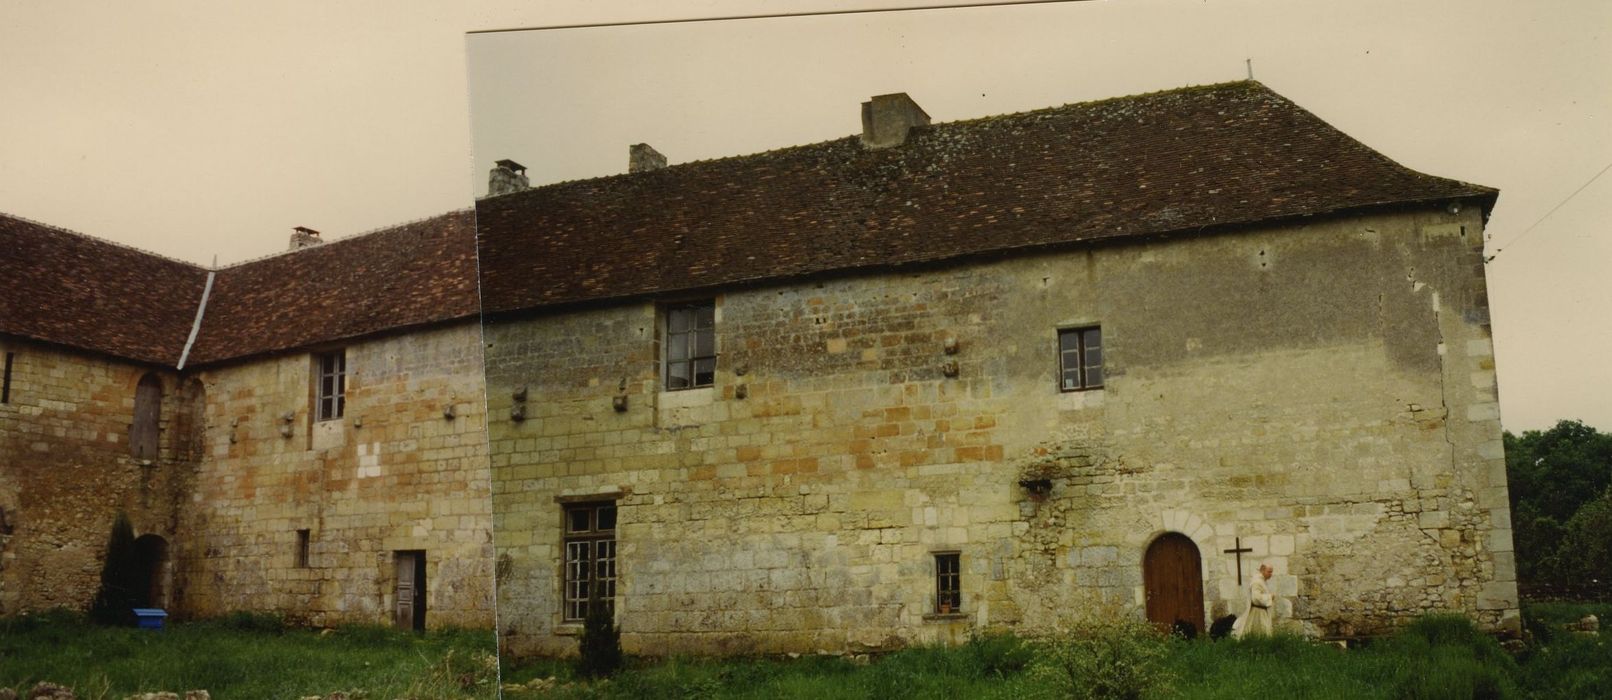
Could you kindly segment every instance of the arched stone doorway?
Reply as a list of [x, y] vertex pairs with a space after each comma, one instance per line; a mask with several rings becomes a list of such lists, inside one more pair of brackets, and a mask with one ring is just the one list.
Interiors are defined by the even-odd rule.
[[1162, 630], [1177, 630], [1192, 638], [1204, 631], [1204, 603], [1201, 558], [1198, 547], [1191, 538], [1177, 532], [1168, 532], [1155, 539], [1147, 548], [1144, 558], [1144, 581], [1147, 619]]
[[152, 534], [146, 534], [137, 538], [134, 542], [136, 570], [143, 573], [142, 586], [135, 591], [136, 607], [167, 608], [169, 572], [168, 559], [168, 544], [162, 537]]

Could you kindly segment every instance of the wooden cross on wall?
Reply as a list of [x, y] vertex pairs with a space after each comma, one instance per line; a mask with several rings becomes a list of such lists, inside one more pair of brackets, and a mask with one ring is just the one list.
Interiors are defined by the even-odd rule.
[[1241, 555], [1244, 553], [1251, 553], [1253, 550], [1249, 548], [1244, 548], [1241, 544], [1239, 536], [1235, 540], [1235, 545], [1233, 549], [1222, 550], [1226, 553], [1231, 553], [1235, 554], [1237, 562], [1237, 574], [1239, 587], [1243, 584], [1242, 575]]

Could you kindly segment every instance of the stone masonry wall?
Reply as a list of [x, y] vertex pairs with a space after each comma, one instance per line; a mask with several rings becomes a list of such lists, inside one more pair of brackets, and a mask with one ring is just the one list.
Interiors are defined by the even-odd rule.
[[[1265, 560], [1274, 565], [1279, 622], [1318, 636], [1384, 631], [1427, 609], [1463, 610], [1488, 627], [1515, 627], [1517, 603], [1481, 249], [1481, 215], [1428, 209], [1194, 238], [1108, 246], [921, 270], [733, 291], [716, 296], [718, 365], [714, 388], [659, 392], [656, 305], [647, 302], [497, 321], [485, 328], [501, 639], [512, 653], [571, 653], [577, 629], [560, 619], [561, 500], [619, 498], [617, 614], [627, 649], [643, 653], [836, 652], [963, 638], [974, 628], [1046, 629], [1113, 606], [1143, 606], [1143, 552], [1163, 532], [1187, 534], [1199, 547], [1207, 617], [1241, 609], [1234, 545], [1244, 544], [1243, 576]], [[1057, 386], [1057, 329], [1101, 324], [1107, 382], [1101, 390], [1061, 393]], [[961, 614], [934, 615], [934, 551], [961, 552]], [[1051, 485], [1043, 496], [1019, 484], [1039, 478]]]
[[[190, 608], [202, 616], [237, 610], [272, 610], [320, 626], [345, 622], [390, 623], [396, 596], [395, 552], [424, 549], [427, 563], [427, 625], [492, 627], [493, 619], [489, 476], [487, 472], [479, 327], [472, 323], [347, 344], [346, 408], [343, 419], [313, 421], [313, 357], [305, 352], [202, 371], [207, 391], [205, 453], [193, 502], [187, 505], [182, 562]], [[297, 566], [298, 530], [309, 530], [308, 567]]]
[[[0, 359], [8, 352], [14, 355], [9, 400], [0, 404], [0, 616], [60, 607], [87, 609], [96, 593], [112, 523], [119, 510], [129, 515], [136, 535], [156, 535], [172, 543], [178, 506], [189, 499], [191, 464], [190, 396], [174, 373], [17, 339], [0, 337]], [[137, 460], [130, 453], [129, 438], [138, 382], [146, 373], [155, 373], [163, 385], [158, 458]], [[168, 592], [165, 604], [174, 605], [170, 564], [155, 572]]]

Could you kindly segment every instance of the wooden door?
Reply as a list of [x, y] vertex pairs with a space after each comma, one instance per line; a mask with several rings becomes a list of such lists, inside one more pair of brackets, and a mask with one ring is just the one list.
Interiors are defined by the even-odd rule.
[[1203, 584], [1200, 554], [1194, 542], [1186, 536], [1178, 533], [1167, 533], [1154, 541], [1147, 549], [1144, 560], [1144, 582], [1146, 594], [1146, 609], [1148, 620], [1165, 631], [1178, 630], [1190, 637], [1200, 634], [1204, 628]]
[[133, 418], [129, 432], [129, 448], [132, 456], [138, 459], [153, 460], [157, 458], [159, 453], [160, 418], [162, 395], [162, 381], [154, 374], [145, 374], [137, 384]]
[[400, 629], [423, 630], [425, 626], [425, 557], [423, 551], [397, 551], [396, 556], [396, 604], [394, 616], [394, 625]]

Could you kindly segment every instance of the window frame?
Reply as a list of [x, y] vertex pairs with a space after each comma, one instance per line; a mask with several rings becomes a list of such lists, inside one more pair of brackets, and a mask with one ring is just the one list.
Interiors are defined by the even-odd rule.
[[[962, 612], [961, 569], [961, 552], [953, 550], [932, 552], [934, 572], [935, 594], [933, 605], [933, 613], [938, 615], [955, 614]], [[943, 606], [948, 602], [952, 605], [947, 609]]]
[[[562, 504], [562, 541], [560, 562], [561, 576], [561, 620], [568, 624], [583, 623], [590, 611], [593, 595], [592, 584], [602, 584], [598, 599], [604, 605], [608, 614], [614, 616], [614, 604], [620, 578], [619, 574], [616, 537], [619, 513], [618, 502], [613, 499], [570, 502]], [[586, 526], [581, 529], [573, 528], [573, 513], [585, 514]], [[601, 527], [601, 514], [609, 511], [609, 527]], [[578, 577], [580, 573], [588, 574], [585, 580]]]
[[[662, 304], [660, 310], [661, 347], [659, 354], [661, 385], [665, 391], [681, 391], [714, 387], [715, 372], [719, 355], [716, 330], [716, 302], [714, 298], [703, 299]], [[678, 317], [686, 312], [690, 314], [686, 328], [679, 330]], [[684, 376], [674, 377], [672, 365], [683, 365], [687, 372]], [[701, 363], [707, 363], [709, 370], [704, 382], [699, 381], [702, 374], [699, 370]], [[706, 311], [709, 318], [709, 326], [701, 328], [702, 311]], [[700, 349], [702, 338], [708, 346], [703, 353]], [[674, 379], [687, 383], [680, 386], [674, 384]]]
[[[315, 353], [313, 365], [313, 397], [315, 422], [324, 422], [343, 419], [345, 412], [347, 366], [345, 348], [325, 352]], [[326, 391], [326, 378], [333, 379], [330, 393]]]
[[[1107, 376], [1102, 358], [1104, 347], [1101, 325], [1097, 324], [1082, 325], [1058, 328], [1056, 333], [1057, 373], [1057, 383], [1060, 393], [1068, 393], [1103, 389]], [[1071, 370], [1066, 364], [1066, 357], [1071, 352], [1075, 353], [1079, 360], [1079, 364], [1074, 370], [1076, 377], [1076, 385], [1070, 386], [1065, 382]], [[1065, 348], [1066, 337], [1074, 337], [1076, 347], [1072, 350]], [[1095, 364], [1089, 362], [1090, 354], [1094, 349], [1097, 355], [1097, 360]], [[1089, 375], [1094, 368], [1097, 373], [1097, 380], [1093, 383]], [[1090, 343], [1088, 339], [1094, 337], [1096, 343]]]

